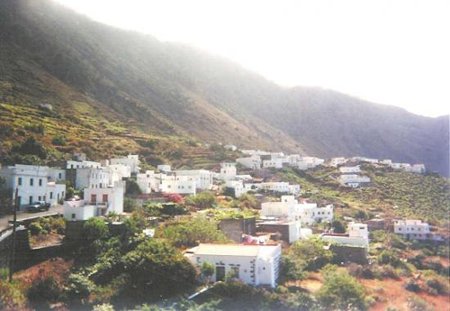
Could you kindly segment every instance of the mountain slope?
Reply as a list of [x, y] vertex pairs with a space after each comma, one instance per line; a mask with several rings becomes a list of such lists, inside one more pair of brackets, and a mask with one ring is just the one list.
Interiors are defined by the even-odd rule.
[[[311, 154], [320, 156], [357, 155], [391, 158], [396, 161], [423, 162], [429, 167], [442, 173], [448, 173], [448, 118], [428, 118], [417, 116], [397, 108], [368, 103], [336, 92], [309, 88], [284, 89], [228, 61], [182, 45], [160, 42], [149, 36], [117, 29], [96, 23], [61, 6], [45, 0], [1, 0], [0, 5], [0, 41], [2, 48], [0, 52], [0, 99], [5, 103], [36, 105], [43, 102], [51, 103], [59, 111], [70, 113], [81, 97], [95, 112], [92, 117], [119, 121], [140, 132], [161, 136], [193, 137], [208, 142], [234, 143], [244, 147], [255, 147]], [[67, 92], [73, 94], [68, 99]]]

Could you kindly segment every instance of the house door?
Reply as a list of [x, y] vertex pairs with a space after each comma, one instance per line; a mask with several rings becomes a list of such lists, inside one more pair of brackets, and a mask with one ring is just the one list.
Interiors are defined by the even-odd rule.
[[97, 198], [96, 194], [91, 194], [91, 203], [94, 203], [95, 204], [97, 200]]
[[224, 281], [225, 277], [225, 267], [223, 266], [216, 266], [216, 281]]

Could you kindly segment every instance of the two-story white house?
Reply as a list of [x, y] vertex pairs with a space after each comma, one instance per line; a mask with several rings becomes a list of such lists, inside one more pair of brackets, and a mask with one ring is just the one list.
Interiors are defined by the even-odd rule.
[[45, 166], [23, 165], [17, 164], [13, 166], [2, 167], [0, 171], [0, 175], [6, 180], [6, 185], [12, 192], [12, 197], [15, 201], [15, 190], [18, 189], [17, 200], [20, 208], [38, 201], [44, 201], [51, 204], [52, 206], [56, 204], [65, 197], [66, 186], [65, 183], [65, 170], [57, 168], [52, 168]]
[[156, 179], [155, 172], [151, 170], [147, 170], [145, 173], [141, 173], [137, 174], [136, 179], [136, 181], [143, 194], [148, 194], [157, 189], [158, 189], [158, 183]]
[[355, 165], [357, 166], [341, 166], [339, 169], [340, 173], [343, 174], [359, 174], [361, 172], [360, 165]]
[[253, 155], [249, 157], [243, 157], [236, 159], [236, 162], [247, 168], [252, 169], [260, 169], [262, 164], [262, 161], [260, 156], [258, 155]]
[[99, 187], [95, 188], [93, 187], [89, 187], [84, 189], [84, 200], [87, 205], [95, 205], [101, 212], [98, 213], [98, 215], [105, 215], [111, 212], [119, 214], [123, 214], [123, 206], [125, 187], [125, 181], [117, 181], [112, 184], [105, 187]]
[[369, 234], [367, 224], [357, 223], [351, 222], [348, 226], [348, 234], [334, 234], [326, 233], [321, 235], [323, 240], [335, 243], [339, 245], [347, 245], [361, 247], [368, 249], [369, 245]]
[[200, 244], [199, 246], [186, 250], [185, 255], [193, 265], [199, 268], [206, 262], [214, 265], [214, 272], [212, 276], [212, 281], [223, 281], [227, 276], [231, 275], [236, 278], [247, 284], [255, 286], [265, 286], [276, 287], [279, 275], [281, 255], [281, 245], [257, 245], [235, 244]]
[[425, 240], [430, 239], [430, 228], [429, 224], [420, 220], [415, 220], [408, 219], [404, 220], [394, 220], [394, 233], [401, 235], [408, 239]]
[[236, 178], [237, 173], [236, 164], [234, 163], [223, 162], [225, 163], [221, 163], [221, 167], [220, 172], [217, 177], [221, 180], [226, 181]]
[[213, 184], [213, 175], [211, 171], [201, 169], [199, 170], [178, 170], [174, 171], [174, 175], [177, 177], [186, 177], [189, 181], [189, 179], [194, 181], [197, 188], [197, 189], [204, 190], [210, 190]]

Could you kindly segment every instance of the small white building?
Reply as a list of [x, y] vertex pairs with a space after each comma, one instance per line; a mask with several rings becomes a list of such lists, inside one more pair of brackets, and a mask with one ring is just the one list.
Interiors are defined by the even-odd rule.
[[274, 168], [279, 169], [283, 168], [283, 158], [273, 158], [269, 160], [263, 160], [262, 163], [262, 167], [265, 168]]
[[177, 177], [185, 177], [188, 179], [186, 180], [191, 180], [195, 182], [196, 188], [202, 190], [210, 190], [213, 184], [213, 175], [211, 171], [201, 169], [199, 170], [178, 170], [174, 171], [174, 175]]
[[322, 238], [323, 240], [335, 243], [339, 245], [345, 245], [361, 247], [368, 249], [369, 245], [369, 234], [367, 224], [357, 223], [349, 223], [348, 230], [348, 234], [322, 234]]
[[428, 223], [423, 222], [420, 220], [412, 220], [409, 219], [405, 220], [394, 220], [394, 233], [401, 235], [407, 239], [426, 240], [430, 239], [430, 227]]
[[356, 165], [358, 166], [343, 166], [339, 168], [340, 173], [343, 174], [357, 174], [361, 172], [360, 165]]
[[262, 164], [262, 161], [260, 156], [258, 155], [253, 155], [249, 157], [244, 157], [236, 159], [236, 162], [247, 168], [252, 169], [260, 169]]
[[139, 156], [137, 155], [131, 155], [131, 154], [126, 157], [118, 158], [114, 158], [110, 160], [110, 165], [115, 165], [120, 164], [128, 167], [131, 173], [135, 173], [135, 174], [139, 173], [140, 169], [139, 167], [140, 163]]
[[64, 201], [63, 210], [63, 215], [66, 220], [71, 221], [84, 221], [96, 216], [100, 215], [97, 206], [88, 204], [83, 200], [71, 200], [67, 201]]
[[232, 151], [236, 151], [238, 149], [237, 146], [230, 144], [228, 144], [223, 147], [226, 149]]
[[131, 167], [127, 165], [118, 163], [116, 164], [111, 164], [107, 165], [105, 169], [110, 172], [111, 178], [111, 183], [112, 183], [123, 180], [125, 178], [130, 178], [131, 176]]
[[199, 246], [186, 250], [185, 255], [196, 267], [200, 268], [204, 262], [211, 263], [214, 267], [214, 273], [212, 277], [212, 281], [221, 281], [225, 280], [226, 276], [231, 274], [236, 278], [247, 284], [255, 286], [265, 286], [276, 287], [280, 269], [281, 249], [281, 245], [256, 245], [234, 244], [200, 244]]
[[20, 208], [38, 201], [44, 201], [53, 205], [57, 204], [60, 200], [64, 199], [66, 190], [65, 181], [65, 174], [64, 170], [57, 168], [52, 168], [45, 166], [23, 165], [17, 164], [13, 166], [2, 167], [0, 171], [0, 176], [4, 178], [6, 182], [6, 186], [12, 191], [12, 198], [15, 199], [15, 189], [18, 188], [18, 195], [17, 199]]
[[227, 188], [233, 189], [235, 198], [238, 198], [243, 194], [247, 192], [244, 187], [243, 182], [240, 180], [228, 180], [225, 185], [226, 189]]
[[157, 170], [161, 172], [166, 173], [171, 172], [171, 166], [166, 164], [160, 164], [162, 165], [157, 165]]
[[85, 167], [81, 168], [77, 168], [76, 171], [75, 184], [75, 188], [79, 189], [83, 189], [89, 187], [94, 188], [98, 188], [105, 187], [108, 185], [112, 184], [112, 172], [109, 170], [102, 167]]
[[145, 173], [141, 173], [137, 174], [136, 179], [136, 181], [143, 194], [148, 194], [157, 189], [158, 189], [157, 181], [155, 176], [155, 172], [151, 170], [147, 170]]
[[344, 157], [335, 157], [330, 159], [328, 165], [334, 167], [338, 167], [336, 166], [342, 165], [346, 163], [347, 163], [348, 159]]
[[234, 163], [223, 162], [225, 163], [221, 163], [221, 167], [220, 172], [218, 176], [219, 179], [225, 181], [230, 180], [235, 178], [237, 173], [236, 164]]
[[259, 184], [259, 189], [266, 191], [271, 191], [281, 193], [291, 194], [296, 195], [300, 193], [300, 185], [291, 185], [287, 182], [264, 182]]
[[93, 161], [89, 161], [85, 160], [81, 161], [77, 161], [69, 160], [66, 164], [66, 169], [70, 169], [89, 168], [99, 168], [101, 167], [101, 163]]
[[354, 188], [361, 187], [359, 186], [365, 185], [371, 182], [371, 181], [370, 177], [353, 174], [344, 174], [346, 175], [342, 175], [339, 177], [339, 181], [342, 185]]
[[311, 169], [323, 164], [325, 161], [325, 160], [320, 158], [314, 157], [299, 157], [296, 162], [289, 164], [292, 166], [298, 168], [296, 169], [304, 170]]
[[189, 176], [183, 176], [167, 175], [163, 173], [156, 175], [157, 183], [157, 187], [158, 185], [157, 191], [165, 193], [173, 193], [189, 195], [195, 195], [197, 187], [195, 179]]
[[426, 172], [426, 168], [424, 164], [413, 164], [411, 167], [410, 172], [420, 174], [424, 174]]
[[284, 218], [293, 221], [300, 221], [302, 225], [311, 225], [318, 222], [331, 222], [334, 214], [334, 208], [331, 204], [324, 207], [318, 207], [316, 203], [300, 203], [292, 196], [286, 196], [281, 197], [281, 202], [266, 202], [261, 204], [261, 215], [267, 217]]

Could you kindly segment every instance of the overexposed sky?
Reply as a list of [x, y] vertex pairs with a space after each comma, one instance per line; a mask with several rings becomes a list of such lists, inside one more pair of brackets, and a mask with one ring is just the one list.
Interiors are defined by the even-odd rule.
[[450, 0], [256, 0], [56, 0], [96, 20], [108, 24], [151, 34], [161, 40], [183, 42], [228, 58], [282, 86], [317, 86], [336, 90], [378, 103], [400, 106], [414, 113], [429, 116], [436, 116], [450, 113]]

